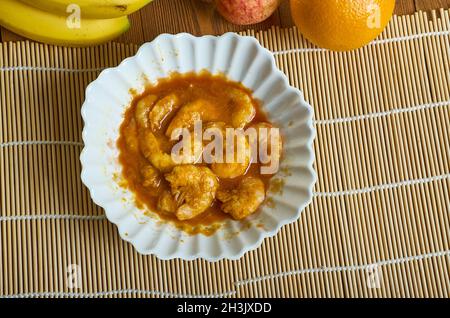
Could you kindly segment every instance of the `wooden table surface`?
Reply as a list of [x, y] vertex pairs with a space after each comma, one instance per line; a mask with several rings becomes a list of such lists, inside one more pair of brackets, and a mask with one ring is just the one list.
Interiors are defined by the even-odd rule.
[[[238, 26], [228, 23], [217, 14], [212, 6], [199, 0], [154, 0], [154, 2], [132, 15], [131, 17], [132, 26], [129, 31], [120, 37], [118, 41], [123, 42], [136, 43], [140, 43], [151, 40], [158, 35], [162, 33], [171, 33], [188, 32], [196, 35], [209, 34], [219, 34], [230, 31], [238, 31], [248, 29], [267, 29], [274, 25], [285, 27], [291, 27], [293, 23], [290, 13], [288, 0], [284, 0], [276, 13], [267, 20], [260, 24], [247, 26]], [[426, 11], [434, 9], [445, 8], [450, 8], [450, 0], [397, 0], [396, 14], [411, 14], [417, 11], [422, 10]], [[0, 39], [3, 41], [12, 41], [24, 39], [19, 36], [3, 28], [0, 28]]]

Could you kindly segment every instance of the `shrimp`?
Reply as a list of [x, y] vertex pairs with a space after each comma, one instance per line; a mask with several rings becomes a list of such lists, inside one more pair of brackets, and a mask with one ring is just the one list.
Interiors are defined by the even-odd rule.
[[141, 173], [143, 178], [143, 183], [142, 183], [144, 187], [155, 188], [155, 189], [159, 187], [161, 181], [161, 177], [157, 169], [152, 166], [153, 165], [146, 165], [141, 169]]
[[265, 199], [265, 186], [261, 179], [254, 177], [247, 177], [242, 180], [237, 188], [227, 191], [221, 190], [217, 191], [217, 198], [224, 203], [222, 203], [221, 207], [224, 212], [230, 214], [235, 220], [240, 220], [254, 213]]
[[190, 130], [194, 125], [195, 121], [218, 121], [220, 118], [220, 113], [216, 109], [215, 105], [206, 100], [200, 99], [193, 102], [185, 104], [178, 112], [172, 120], [169, 125], [166, 131], [166, 136], [170, 138], [174, 130], [178, 128], [186, 128]]
[[179, 205], [176, 210], [175, 215], [180, 220], [186, 220], [191, 219], [199, 215], [208, 209], [214, 201], [217, 189], [219, 184], [217, 178], [209, 168], [201, 166], [187, 165], [173, 167], [173, 171], [165, 176], [166, 180], [170, 183], [171, 189], [171, 193]]
[[139, 143], [137, 131], [136, 123], [134, 119], [131, 119], [130, 123], [126, 126], [123, 135], [125, 139], [126, 144], [130, 151], [134, 153], [138, 153], [139, 151]]
[[171, 193], [171, 192], [166, 190], [159, 196], [158, 200], [157, 207], [159, 210], [171, 213], [175, 213], [176, 212], [178, 207], [178, 203], [175, 199]]
[[[176, 128], [184, 128], [191, 129], [194, 125], [195, 121], [201, 121], [212, 122], [221, 120], [221, 113], [215, 105], [206, 100], [200, 99], [187, 104], [182, 107], [174, 117], [166, 131], [166, 136], [170, 137]], [[230, 98], [233, 105], [233, 108], [231, 116], [231, 125], [235, 128], [243, 128], [252, 121], [256, 114], [256, 110], [249, 95], [239, 89], [231, 88], [228, 92]]]
[[140, 144], [142, 153], [144, 156], [154, 167], [163, 172], [168, 172], [176, 165], [172, 159], [171, 155], [164, 153], [161, 149], [158, 141], [154, 134], [151, 131], [147, 130], [142, 133], [141, 143]]
[[216, 92], [220, 92], [228, 98], [228, 102], [231, 107], [231, 117], [230, 124], [235, 128], [243, 128], [253, 120], [256, 115], [256, 109], [251, 97], [244, 89], [235, 87], [229, 87], [224, 91], [222, 86], [221, 86], [213, 82], [211, 89]]
[[249, 95], [243, 91], [235, 88], [231, 88], [228, 92], [231, 99], [233, 103], [233, 111], [232, 116], [231, 123], [234, 128], [243, 128], [252, 121], [256, 114], [256, 110]]
[[227, 125], [221, 122], [216, 122], [207, 124], [206, 129], [211, 129], [218, 130], [222, 137], [222, 156], [217, 156], [217, 153], [212, 156], [211, 170], [220, 178], [235, 178], [245, 174], [250, 164], [251, 154], [250, 146], [246, 138], [243, 134], [236, 134], [233, 130], [229, 130], [231, 134], [227, 133]]
[[148, 128], [148, 115], [151, 108], [157, 100], [157, 96], [153, 95], [149, 95], [144, 97], [137, 102], [135, 113], [135, 119], [137, 124], [139, 128]]
[[154, 131], [161, 129], [162, 123], [171, 112], [181, 106], [178, 96], [174, 94], [171, 94], [161, 99], [157, 102], [155, 104], [149, 113], [150, 127]]

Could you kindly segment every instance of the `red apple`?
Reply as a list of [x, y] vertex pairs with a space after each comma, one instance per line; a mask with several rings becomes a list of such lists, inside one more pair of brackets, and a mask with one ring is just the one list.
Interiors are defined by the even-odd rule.
[[278, 8], [281, 0], [217, 0], [217, 9], [220, 14], [227, 20], [232, 23], [240, 25], [244, 25], [253, 24], [261, 22], [265, 20], [272, 15], [274, 11]]

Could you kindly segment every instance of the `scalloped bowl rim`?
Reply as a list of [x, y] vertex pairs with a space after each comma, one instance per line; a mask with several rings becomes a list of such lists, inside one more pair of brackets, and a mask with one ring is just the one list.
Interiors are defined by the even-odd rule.
[[[242, 36], [232, 32], [228, 32], [220, 36], [207, 35], [199, 37], [194, 36], [188, 33], [179, 33], [174, 35], [165, 33], [158, 36], [152, 41], [141, 45], [135, 55], [126, 58], [120, 62], [118, 66], [107, 68], [101, 71], [97, 78], [87, 86], [85, 94], [85, 100], [81, 109], [81, 113], [84, 124], [82, 135], [84, 146], [79, 157], [82, 165], [81, 178], [82, 182], [88, 189], [93, 202], [104, 209], [106, 216], [109, 221], [117, 226], [121, 239], [132, 244], [135, 249], [140, 253], [146, 255], [154, 255], [160, 259], [165, 260], [179, 259], [188, 260], [203, 259], [214, 262], [225, 259], [236, 260], [242, 258], [244, 254], [259, 247], [265, 238], [269, 238], [275, 236], [283, 226], [290, 224], [298, 220], [303, 210], [312, 202], [313, 196], [313, 189], [317, 180], [317, 176], [313, 166], [315, 158], [313, 147], [313, 143], [316, 136], [316, 132], [313, 126], [313, 109], [309, 103], [305, 101], [303, 93], [298, 89], [290, 85], [287, 76], [277, 67], [273, 54], [259, 43], [256, 38], [248, 36]], [[253, 244], [244, 244], [242, 248], [236, 253], [231, 255], [224, 253], [215, 257], [200, 250], [195, 254], [183, 254], [178, 249], [176, 253], [169, 255], [163, 255], [159, 254], [153, 249], [142, 250], [131, 238], [123, 234], [122, 223], [114, 221], [104, 203], [91, 192], [95, 185], [89, 183], [86, 176], [86, 170], [85, 157], [89, 149], [87, 134], [89, 126], [86, 113], [87, 105], [94, 103], [91, 99], [92, 93], [98, 80], [108, 75], [108, 73], [122, 69], [124, 65], [139, 57], [145, 49], [163, 38], [178, 38], [187, 37], [194, 41], [200, 39], [216, 39], [230, 36], [252, 41], [256, 43], [259, 50], [269, 56], [271, 63], [271, 71], [275, 73], [283, 82], [285, 88], [294, 92], [300, 99], [301, 106], [304, 107], [307, 112], [306, 126], [308, 130], [307, 148], [309, 157], [306, 166], [311, 177], [312, 182], [308, 185], [307, 192], [307, 200], [298, 207], [296, 213], [292, 217], [284, 219], [278, 222], [274, 229], [269, 231], [265, 230]]]

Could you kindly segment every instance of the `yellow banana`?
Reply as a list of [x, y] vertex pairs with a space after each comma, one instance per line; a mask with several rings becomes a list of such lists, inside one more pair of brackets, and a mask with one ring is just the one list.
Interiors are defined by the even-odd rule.
[[79, 19], [75, 16], [65, 15], [56, 15], [34, 8], [16, 0], [0, 0], [0, 25], [16, 33], [34, 40], [46, 43], [69, 46], [83, 46], [97, 44], [109, 41], [115, 38], [124, 32], [129, 28], [129, 22], [127, 17], [123, 17], [111, 19]]
[[61, 15], [65, 15], [67, 11], [68, 6], [75, 4], [80, 8], [81, 16], [84, 18], [103, 18], [101, 19], [113, 18], [128, 15], [140, 9], [152, 1], [153, 0], [19, 0], [27, 4], [46, 11]]

